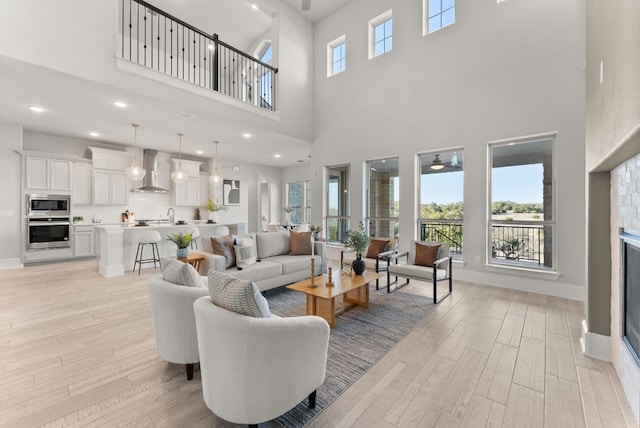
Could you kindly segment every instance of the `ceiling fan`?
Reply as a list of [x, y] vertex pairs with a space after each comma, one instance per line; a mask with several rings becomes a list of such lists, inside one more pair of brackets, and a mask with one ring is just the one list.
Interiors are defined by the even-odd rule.
[[301, 10], [304, 11], [309, 11], [311, 6], [311, 0], [302, 0], [301, 6]]
[[458, 162], [458, 157], [456, 152], [454, 152], [451, 158], [451, 162], [444, 162], [439, 158], [440, 154], [436, 154], [434, 159], [428, 167], [432, 170], [438, 171], [445, 168], [456, 169], [460, 169], [461, 167], [459, 160]]

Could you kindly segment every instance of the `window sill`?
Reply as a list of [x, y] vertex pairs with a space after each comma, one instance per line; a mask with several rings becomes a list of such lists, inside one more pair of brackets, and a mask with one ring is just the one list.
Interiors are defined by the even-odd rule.
[[562, 275], [558, 272], [553, 270], [549, 270], [535, 269], [517, 266], [505, 265], [501, 264], [490, 263], [485, 265], [486, 270], [491, 272], [504, 273], [517, 274], [528, 277], [533, 278], [542, 278], [548, 280], [556, 280]]

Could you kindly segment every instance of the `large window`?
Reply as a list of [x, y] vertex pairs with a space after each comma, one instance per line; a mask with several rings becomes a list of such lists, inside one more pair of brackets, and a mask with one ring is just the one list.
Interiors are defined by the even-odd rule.
[[287, 206], [291, 208], [291, 213], [289, 214], [289, 218], [292, 224], [310, 223], [311, 203], [310, 197], [311, 195], [311, 181], [306, 181], [304, 182], [292, 182], [287, 184]]
[[423, 0], [423, 6], [424, 22], [425, 26], [423, 34], [432, 33], [454, 23], [455, 21], [455, 0]]
[[337, 166], [327, 167], [327, 200], [326, 235], [329, 242], [345, 242], [347, 237], [346, 235], [350, 228], [350, 203], [349, 192], [350, 168], [347, 164], [342, 166]]
[[554, 172], [553, 157], [555, 136], [550, 135], [541, 137], [503, 142], [490, 144], [491, 172], [491, 182], [490, 193], [491, 209], [489, 227], [489, 248], [490, 262], [494, 264], [504, 264], [516, 267], [554, 269], [554, 233], [555, 227], [554, 204]]
[[344, 35], [327, 44], [327, 76], [333, 76], [346, 70], [346, 38]]
[[433, 153], [419, 154], [420, 198], [419, 231], [418, 239], [435, 242], [448, 242], [453, 257], [461, 257], [463, 250], [463, 210], [464, 206], [463, 181], [463, 173], [464, 153], [462, 149], [451, 149]]
[[369, 58], [376, 57], [392, 50], [393, 40], [393, 31], [392, 10], [388, 10], [388, 11], [369, 21], [369, 36], [370, 44]]
[[368, 178], [368, 201], [367, 214], [369, 226], [369, 233], [371, 237], [393, 238], [397, 239], [399, 226], [399, 180], [398, 159], [395, 158], [371, 161], [367, 162]]

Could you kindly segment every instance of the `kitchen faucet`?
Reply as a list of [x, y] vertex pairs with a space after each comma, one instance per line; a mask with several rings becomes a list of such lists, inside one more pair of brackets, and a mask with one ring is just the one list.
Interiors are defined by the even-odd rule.
[[174, 224], [175, 213], [173, 208], [171, 207], [170, 207], [167, 212], [167, 217], [168, 215], [171, 223], [172, 224]]

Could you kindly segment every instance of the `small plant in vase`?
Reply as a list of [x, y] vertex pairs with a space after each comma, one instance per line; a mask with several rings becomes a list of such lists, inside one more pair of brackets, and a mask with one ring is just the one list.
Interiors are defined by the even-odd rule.
[[290, 215], [293, 210], [290, 206], [286, 206], [282, 208], [285, 212], [286, 224], [289, 225], [291, 224]]
[[352, 264], [353, 270], [356, 275], [361, 275], [364, 271], [366, 267], [365, 261], [362, 259], [362, 255], [366, 250], [371, 239], [365, 230], [363, 222], [359, 222], [359, 230], [353, 231], [349, 231], [347, 234], [347, 240], [344, 245], [353, 249], [356, 253], [356, 260], [354, 260]]
[[191, 243], [192, 239], [192, 235], [189, 233], [185, 234], [181, 233], [173, 233], [166, 238], [178, 246], [177, 254], [177, 258], [186, 258], [188, 255], [188, 248]]
[[210, 223], [218, 223], [218, 211], [226, 211], [227, 207], [223, 206], [219, 201], [215, 201], [210, 197], [203, 205], [203, 209], [209, 212], [208, 219]]
[[319, 240], [320, 236], [318, 235], [322, 232], [323, 228], [321, 225], [311, 225], [310, 228], [311, 232], [312, 231], [314, 238], [315, 241]]

